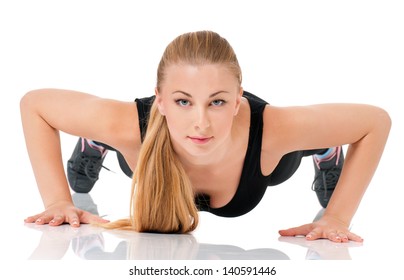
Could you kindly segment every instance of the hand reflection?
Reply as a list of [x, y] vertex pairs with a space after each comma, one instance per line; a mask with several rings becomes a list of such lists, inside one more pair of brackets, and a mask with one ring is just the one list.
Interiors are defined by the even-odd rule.
[[306, 255], [306, 260], [350, 260], [349, 248], [358, 247], [362, 246], [362, 243], [354, 242], [340, 243], [336, 243], [326, 239], [320, 239], [312, 241], [305, 240], [305, 237], [285, 237], [281, 236], [278, 240], [282, 242], [286, 242], [308, 248]]

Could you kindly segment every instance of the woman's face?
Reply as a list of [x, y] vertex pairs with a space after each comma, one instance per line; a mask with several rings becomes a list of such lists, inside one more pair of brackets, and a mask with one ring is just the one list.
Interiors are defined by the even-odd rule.
[[242, 90], [235, 76], [225, 65], [215, 64], [198, 65], [184, 64], [177, 64], [167, 67], [164, 80], [160, 87], [160, 92], [156, 91], [158, 108], [161, 114], [165, 115], [170, 133], [172, 142], [177, 153], [182, 154], [185, 152], [187, 156], [196, 157], [210, 156], [221, 149], [225, 148], [225, 145], [231, 141], [231, 133], [234, 118], [238, 111], [241, 100]]

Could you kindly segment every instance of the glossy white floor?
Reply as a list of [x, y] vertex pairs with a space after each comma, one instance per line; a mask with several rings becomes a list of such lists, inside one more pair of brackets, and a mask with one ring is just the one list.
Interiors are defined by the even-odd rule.
[[[278, 269], [277, 279], [287, 279], [290, 275], [313, 279], [374, 276], [395, 279], [401, 268], [400, 258], [404, 248], [401, 236], [403, 205], [402, 171], [403, 113], [400, 98], [403, 92], [404, 33], [403, 5], [397, 1], [338, 1], [338, 4], [325, 1], [284, 1], [275, 3], [264, 1], [219, 1], [207, 0], [197, 9], [183, 1], [104, 1], [31, 1], [0, 1], [0, 73], [2, 148], [3, 159], [0, 163], [3, 194], [0, 199], [2, 217], [0, 244], [1, 274], [10, 271], [19, 277], [41, 275], [41, 279], [56, 277], [50, 271], [56, 272], [59, 279], [81, 275], [111, 277], [128, 274], [127, 270], [132, 264], [191, 265], [210, 266], [240, 264], [263, 266], [275, 264]], [[106, 231], [85, 224], [79, 228], [24, 225], [23, 218], [43, 210], [25, 148], [19, 117], [18, 102], [24, 93], [34, 88], [53, 87], [75, 89], [104, 97], [128, 100], [153, 94], [156, 66], [164, 48], [178, 33], [211, 28], [226, 37], [234, 47], [243, 69], [243, 84], [246, 89], [279, 106], [334, 102], [370, 103], [385, 108], [393, 118], [393, 128], [382, 161], [352, 223], [352, 231], [364, 237], [364, 243], [337, 244], [324, 240], [308, 242], [301, 238], [279, 238], [277, 230], [310, 222], [320, 210], [315, 194], [310, 190], [313, 174], [311, 159], [305, 159], [297, 173], [284, 184], [268, 189], [262, 201], [253, 211], [239, 218], [228, 219], [201, 212], [200, 227], [191, 235], [164, 235]], [[102, 171], [99, 181], [90, 195], [73, 195], [77, 204], [112, 219], [124, 217], [128, 214], [130, 182], [120, 171], [114, 153], [110, 153], [104, 164], [115, 172]], [[76, 137], [62, 134], [64, 162], [68, 159], [76, 142]], [[120, 262], [85, 262], [81, 260], [128, 260]], [[331, 260], [324, 262], [308, 262], [304, 260]], [[49, 262], [56, 259], [63, 262]]]
[[[314, 218], [319, 208], [314, 198], [315, 194], [309, 190], [311, 181], [303, 179], [309, 176], [300, 176], [292, 184], [269, 189], [265, 198], [257, 209], [242, 217], [231, 219], [221, 218], [205, 213], [201, 213], [201, 226], [191, 235], [176, 235], [150, 234], [115, 231], [105, 231], [93, 226], [85, 225], [78, 229], [72, 228], [68, 226], [56, 227], [27, 224], [21, 229], [22, 239], [27, 241], [25, 253], [27, 259], [115, 259], [119, 260], [126, 259], [221, 259], [226, 260], [245, 259], [286, 260], [315, 259], [336, 260], [361, 259], [368, 254], [366, 247], [359, 243], [337, 244], [323, 240], [314, 242], [308, 242], [303, 238], [286, 238], [278, 237], [277, 230], [281, 228], [307, 222]], [[128, 210], [129, 179], [121, 178], [125, 175], [103, 172], [100, 181], [90, 194], [79, 194], [73, 193], [73, 198], [77, 206], [111, 219], [127, 216]], [[357, 227], [359, 233], [361, 226], [370, 226], [364, 221], [360, 221]], [[302, 186], [292, 186], [299, 184], [305, 180], [306, 184]]]

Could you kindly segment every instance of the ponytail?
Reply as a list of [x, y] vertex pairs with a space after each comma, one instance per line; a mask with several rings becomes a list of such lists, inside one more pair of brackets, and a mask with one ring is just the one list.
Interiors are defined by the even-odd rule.
[[157, 108], [156, 101], [152, 106], [146, 135], [141, 148], [136, 169], [133, 176], [130, 205], [130, 219], [123, 219], [110, 223], [100, 225], [105, 228], [112, 229], [127, 229], [139, 232], [178, 233], [186, 233], [192, 231], [197, 227], [199, 219], [194, 200], [194, 195], [191, 183], [181, 164], [176, 155], [171, 142], [168, 128], [166, 122], [165, 117], [160, 114]]
[[190, 181], [175, 153], [171, 142], [168, 128], [166, 122], [165, 117], [160, 114], [155, 101], [152, 107], [146, 136], [142, 145], [137, 166], [134, 175], [132, 185], [131, 203], [130, 207], [131, 211], [130, 216], [131, 224], [136, 231], [143, 232], [186, 233], [195, 229], [198, 223], [198, 215], [194, 200], [194, 195]]

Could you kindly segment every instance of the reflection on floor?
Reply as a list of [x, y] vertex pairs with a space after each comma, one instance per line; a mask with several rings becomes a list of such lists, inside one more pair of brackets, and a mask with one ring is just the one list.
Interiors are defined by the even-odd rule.
[[[287, 260], [291, 258], [279, 249], [269, 248], [259, 248], [246, 250], [237, 246], [225, 244], [213, 244], [199, 243], [192, 234], [161, 234], [143, 233], [115, 230], [106, 230], [90, 225], [83, 225], [79, 228], [73, 228], [68, 225], [53, 227], [45, 225], [26, 224], [26, 228], [39, 231], [42, 233], [39, 243], [28, 259], [63, 259], [68, 254], [80, 259], [115, 260], [131, 259], [154, 260], [183, 260], [187, 259], [198, 260]], [[307, 250], [306, 259], [328, 259], [335, 260], [340, 259], [345, 260], [350, 259], [349, 248], [361, 246], [363, 244], [354, 242], [344, 243], [333, 243], [327, 240], [307, 241], [301, 237], [279, 237], [279, 241], [299, 246]], [[73, 194], [74, 203], [80, 208], [98, 215], [97, 207], [89, 194]]]

